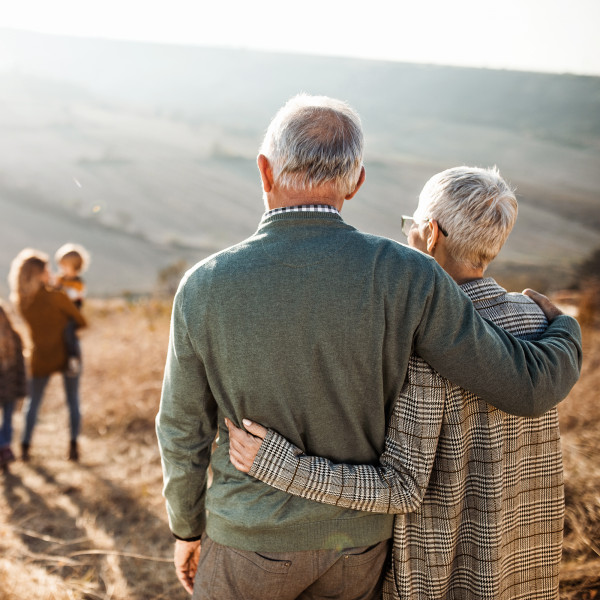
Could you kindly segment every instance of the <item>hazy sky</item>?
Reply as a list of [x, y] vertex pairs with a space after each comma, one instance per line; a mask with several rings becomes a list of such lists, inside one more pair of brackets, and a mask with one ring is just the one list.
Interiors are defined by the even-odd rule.
[[0, 15], [0, 26], [63, 34], [217, 46], [228, 46], [281, 51], [337, 55], [418, 62], [600, 75], [600, 0], [413, 0], [406, 2], [399, 0], [252, 0], [219, 1], [185, 0], [129, 0], [15, 0], [3, 3]]

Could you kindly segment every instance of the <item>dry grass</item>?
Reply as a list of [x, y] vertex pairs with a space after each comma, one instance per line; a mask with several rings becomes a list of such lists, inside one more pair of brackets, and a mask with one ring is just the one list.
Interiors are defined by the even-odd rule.
[[[51, 379], [32, 445], [32, 460], [28, 463], [17, 462], [0, 481], [4, 501], [0, 503], [0, 600], [88, 600], [182, 599], [189, 598], [176, 579], [171, 561], [172, 545], [161, 495], [161, 473], [153, 422], [157, 410], [168, 335], [169, 305], [156, 301], [133, 303], [117, 301], [88, 302], [87, 311], [92, 326], [83, 335], [85, 369], [82, 381], [83, 434], [81, 440], [82, 461], [77, 465], [65, 461], [68, 443], [67, 416], [59, 377]], [[560, 598], [567, 600], [593, 600], [600, 589], [600, 469], [598, 447], [600, 432], [600, 407], [595, 403], [600, 385], [600, 328], [593, 322], [584, 329], [585, 358], [583, 377], [560, 410], [566, 477], [567, 511]], [[15, 414], [15, 437], [18, 441], [23, 414]]]
[[584, 296], [585, 315], [583, 319], [584, 360], [582, 376], [567, 400], [559, 406], [565, 474], [566, 513], [565, 520], [565, 534], [563, 548], [563, 564], [561, 570], [561, 587], [564, 598], [587, 600], [599, 597], [600, 584], [600, 407], [598, 403], [600, 384], [600, 326], [598, 322], [599, 313], [590, 310], [589, 298]]
[[[158, 599], [173, 600], [189, 598], [175, 577], [172, 562], [172, 538], [168, 528], [161, 492], [161, 468], [155, 440], [153, 420], [157, 410], [168, 335], [169, 307], [159, 303], [132, 304], [121, 301], [88, 303], [87, 312], [92, 325], [82, 336], [85, 363], [81, 391], [84, 422], [81, 444], [81, 463], [73, 464], [65, 460], [68, 443], [67, 415], [60, 377], [54, 377], [50, 382], [32, 444], [32, 460], [28, 463], [16, 462], [0, 482], [5, 499], [0, 508], [0, 600], [45, 599]], [[22, 415], [15, 416], [15, 440], [19, 439]]]

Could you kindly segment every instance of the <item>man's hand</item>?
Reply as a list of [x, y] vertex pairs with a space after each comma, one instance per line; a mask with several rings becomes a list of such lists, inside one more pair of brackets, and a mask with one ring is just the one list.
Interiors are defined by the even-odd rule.
[[226, 418], [225, 422], [229, 430], [230, 444], [230, 460], [234, 467], [243, 472], [248, 473], [252, 465], [267, 431], [265, 427], [245, 419], [243, 421], [244, 426], [249, 433], [235, 426], [230, 420]]
[[201, 540], [190, 542], [176, 539], [174, 555], [174, 561], [177, 577], [187, 592], [191, 595], [193, 592], [194, 579], [197, 571], [200, 555], [201, 547]]
[[549, 322], [550, 322], [557, 317], [564, 314], [561, 310], [554, 305], [547, 297], [531, 289], [527, 288], [522, 293], [530, 298], [535, 301], [544, 313]]

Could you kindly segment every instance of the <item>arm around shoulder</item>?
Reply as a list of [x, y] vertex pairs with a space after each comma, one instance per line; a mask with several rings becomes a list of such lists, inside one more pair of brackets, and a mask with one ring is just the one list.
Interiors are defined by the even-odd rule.
[[434, 291], [424, 305], [423, 319], [415, 338], [415, 350], [442, 375], [454, 383], [474, 393], [490, 404], [510, 414], [533, 417], [541, 415], [564, 399], [579, 378], [581, 366], [581, 331], [575, 319], [562, 315], [554, 320], [540, 339], [535, 342], [520, 340], [496, 325], [483, 319], [474, 308], [471, 302], [450, 278], [438, 272]]

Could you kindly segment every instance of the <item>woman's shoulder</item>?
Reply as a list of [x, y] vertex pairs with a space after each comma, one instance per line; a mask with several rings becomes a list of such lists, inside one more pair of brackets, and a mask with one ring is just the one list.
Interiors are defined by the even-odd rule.
[[69, 300], [66, 292], [60, 289], [55, 288], [48, 286], [46, 286], [41, 289], [43, 299], [44, 297], [45, 301], [57, 303], [62, 303], [67, 300]]

